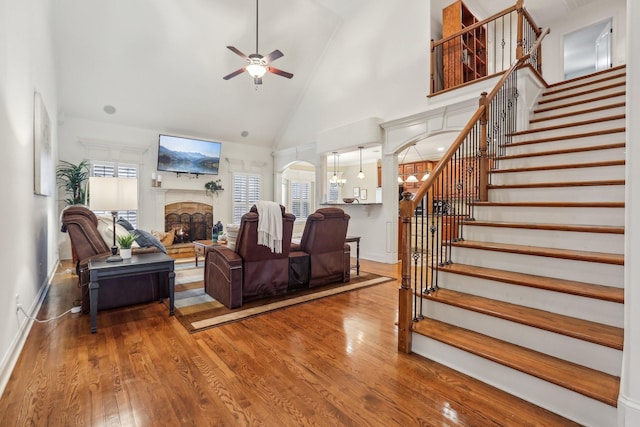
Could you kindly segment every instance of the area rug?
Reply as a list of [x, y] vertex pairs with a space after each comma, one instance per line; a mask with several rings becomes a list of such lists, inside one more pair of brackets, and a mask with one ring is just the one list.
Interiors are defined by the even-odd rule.
[[364, 288], [396, 280], [392, 278], [361, 271], [359, 276], [352, 276], [350, 282], [322, 286], [311, 289], [300, 290], [277, 296], [250, 302], [237, 309], [229, 309], [204, 292], [203, 267], [195, 267], [191, 264], [176, 268], [175, 313], [176, 317], [187, 330], [192, 333], [255, 316], [272, 311], [346, 292]]

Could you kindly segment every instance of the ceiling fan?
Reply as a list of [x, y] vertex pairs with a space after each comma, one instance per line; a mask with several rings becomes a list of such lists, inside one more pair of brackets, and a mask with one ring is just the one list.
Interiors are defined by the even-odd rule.
[[265, 56], [260, 55], [258, 52], [258, 0], [256, 0], [256, 52], [247, 56], [236, 48], [232, 46], [227, 46], [227, 48], [247, 61], [248, 65], [237, 70], [223, 77], [223, 79], [228, 80], [246, 71], [254, 78], [254, 85], [262, 85], [262, 78], [266, 72], [269, 72], [289, 79], [293, 78], [293, 74], [268, 65], [273, 61], [285, 55], [281, 51], [277, 49]]

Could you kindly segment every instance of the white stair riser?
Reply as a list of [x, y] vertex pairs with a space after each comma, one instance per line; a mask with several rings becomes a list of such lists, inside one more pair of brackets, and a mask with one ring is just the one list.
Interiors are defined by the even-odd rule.
[[[545, 90], [548, 92], [560, 89], [576, 87], [580, 85], [590, 84], [602, 86], [607, 85], [614, 79], [626, 79], [626, 69], [623, 68], [615, 70], [611, 69], [606, 72], [597, 74], [587, 77], [580, 78], [579, 80], [560, 82]], [[607, 79], [603, 82], [600, 80]]]
[[610, 166], [583, 167], [525, 171], [519, 171], [496, 173], [491, 173], [491, 184], [498, 185], [538, 183], [561, 182], [577, 182], [607, 180], [625, 180], [625, 165]]
[[544, 138], [548, 138], [568, 136], [589, 132], [598, 132], [606, 129], [623, 128], [625, 127], [625, 121], [623, 117], [619, 119], [613, 119], [600, 122], [589, 123], [547, 130], [541, 130], [524, 134], [517, 134], [513, 136], [513, 141], [529, 141]]
[[[560, 148], [567, 149], [582, 147], [589, 147], [615, 143], [621, 143], [625, 142], [625, 132], [606, 133], [605, 134], [583, 137], [567, 139], [559, 141], [553, 141], [536, 143], [521, 145], [511, 145], [506, 147], [506, 155], [514, 155], [543, 152]], [[521, 137], [512, 137], [512, 143], [517, 143]], [[527, 140], [536, 140], [531, 138]]]
[[625, 160], [625, 147], [614, 148], [557, 154], [536, 156], [507, 159], [501, 159], [499, 164], [501, 169], [506, 169], [528, 167], [534, 167], [550, 165], [582, 164], [596, 162], [621, 160]]
[[625, 106], [619, 106], [621, 107], [609, 108], [597, 111], [579, 114], [567, 117], [562, 117], [530, 123], [530, 129], [536, 129], [553, 126], [562, 125], [567, 123], [578, 122], [597, 119], [604, 116], [609, 116], [625, 114]]
[[585, 426], [614, 426], [617, 422], [617, 412], [615, 408], [534, 377], [439, 342], [414, 333], [412, 340], [413, 344], [412, 348], [414, 353], [435, 361], [533, 403]]
[[526, 325], [444, 304], [427, 299], [423, 306], [423, 316], [470, 330], [562, 359], [614, 375], [620, 375], [622, 352], [618, 350]]
[[593, 208], [553, 207], [509, 206], [476, 206], [473, 215], [476, 220], [483, 221], [490, 221], [507, 222], [516, 220], [522, 222], [539, 223], [560, 224], [593, 225], [624, 226], [624, 208]]
[[[580, 82], [580, 85], [568, 85], [564, 87], [560, 86], [554, 87], [547, 90], [542, 94], [541, 99], [542, 100], [546, 101], [555, 99], [559, 97], [565, 97], [571, 95], [576, 95], [581, 94], [587, 91], [594, 91], [595, 89], [602, 88], [613, 85], [622, 84], [626, 84], [626, 78], [623, 74], [617, 77], [608, 79], [603, 81], [595, 82], [585, 87], [584, 82]], [[561, 89], [567, 89], [560, 92], [556, 92]], [[600, 90], [595, 92], [600, 93]], [[598, 78], [593, 80], [599, 80]]]
[[620, 234], [581, 232], [533, 229], [516, 229], [503, 227], [475, 226], [464, 226], [462, 236], [465, 240], [489, 242], [560, 249], [618, 254], [624, 254], [624, 235]]
[[594, 93], [585, 93], [585, 94], [568, 98], [559, 98], [559, 96], [555, 96], [547, 101], [546, 99], [540, 100], [533, 110], [545, 108], [552, 108], [560, 106], [564, 106], [567, 102], [588, 102], [595, 97], [600, 96], [616, 95], [621, 91], [625, 91], [625, 85], [619, 85], [621, 86], [616, 86], [606, 89], [600, 90]]
[[623, 287], [624, 281], [624, 266], [618, 265], [547, 257], [467, 248], [453, 247], [451, 257], [452, 262], [535, 275], [542, 275], [555, 278], [616, 287]]
[[[588, 109], [604, 107], [617, 103], [625, 102], [625, 94], [612, 96], [602, 99], [596, 99], [603, 97], [598, 93], [593, 95], [594, 100], [586, 100], [578, 106], [574, 105], [568, 106], [559, 105], [558, 108], [555, 108], [547, 110], [547, 106], [542, 108], [546, 111], [535, 112], [532, 116], [531, 119], [539, 119], [564, 114], [566, 113]], [[568, 99], [565, 103], [572, 103], [573, 99]]]
[[439, 284], [440, 288], [445, 288], [482, 297], [546, 311], [572, 317], [622, 328], [624, 324], [623, 304], [585, 297], [573, 295], [525, 286], [511, 284], [503, 282], [440, 271]]
[[603, 202], [624, 202], [624, 193], [625, 189], [624, 185], [604, 185], [602, 186], [584, 186], [562, 187], [517, 188], [517, 189], [506, 188], [502, 189], [498, 188], [492, 188], [489, 192], [489, 201], [494, 202]]

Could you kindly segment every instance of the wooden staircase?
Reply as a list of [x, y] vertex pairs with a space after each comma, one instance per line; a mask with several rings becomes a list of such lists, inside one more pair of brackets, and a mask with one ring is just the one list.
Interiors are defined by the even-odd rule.
[[528, 130], [516, 133], [492, 174], [488, 202], [476, 203], [473, 220], [464, 222], [459, 241], [451, 242], [453, 264], [439, 268], [439, 290], [424, 297], [422, 312], [424, 319], [414, 324], [413, 351], [475, 377], [584, 425], [607, 426], [616, 424], [623, 341], [624, 265], [625, 107], [625, 66], [553, 85], [545, 90], [532, 114]]

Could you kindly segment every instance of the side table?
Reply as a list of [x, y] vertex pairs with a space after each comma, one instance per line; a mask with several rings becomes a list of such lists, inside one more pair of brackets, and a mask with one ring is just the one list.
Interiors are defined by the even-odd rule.
[[217, 242], [213, 242], [212, 240], [196, 240], [198, 241], [193, 241], [195, 253], [195, 265], [197, 268], [198, 264], [198, 257], [201, 256], [205, 256], [205, 252], [207, 247], [210, 246], [216, 246], [221, 244]]
[[[106, 259], [94, 259], [90, 260], [88, 265], [90, 277], [89, 287], [90, 299], [91, 333], [97, 332], [97, 313], [99, 289], [99, 280], [104, 279], [131, 276], [135, 275], [153, 273], [158, 273], [160, 278], [164, 277], [168, 281], [169, 297], [169, 316], [174, 315], [175, 287], [174, 259], [163, 253], [157, 253], [134, 255], [129, 259], [125, 259], [120, 262], [107, 262]], [[167, 281], [159, 280], [159, 286], [162, 286]], [[166, 273], [164, 276], [160, 273]]]
[[355, 268], [356, 266], [356, 272], [357, 276], [359, 276], [360, 266], [359, 260], [360, 242], [360, 236], [347, 236], [345, 242], [347, 243], [351, 243], [355, 242], [356, 244], [356, 263]]

